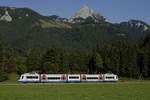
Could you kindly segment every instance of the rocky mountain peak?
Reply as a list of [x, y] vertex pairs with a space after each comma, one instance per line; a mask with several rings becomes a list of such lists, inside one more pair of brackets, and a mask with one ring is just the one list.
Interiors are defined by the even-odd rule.
[[92, 17], [94, 13], [93, 9], [92, 9], [89, 7], [85, 5], [85, 6], [82, 7], [79, 11], [74, 14], [76, 15], [72, 17], [75, 18], [80, 18], [78, 17], [85, 19], [89, 17]]
[[84, 22], [84, 20], [88, 18], [92, 18], [94, 22], [97, 22], [104, 19], [103, 16], [102, 16], [91, 8], [89, 6], [85, 5], [82, 7], [81, 8], [81, 9], [75, 13], [75, 14], [72, 18], [71, 16], [70, 22], [76, 23], [77, 22]]
[[134, 26], [138, 28], [142, 27], [143, 29], [143, 31], [145, 31], [149, 29], [149, 25], [144, 22], [136, 20], [131, 20], [127, 22], [131, 25], [130, 26], [134, 27], [132, 26]]
[[7, 21], [7, 22], [11, 22], [12, 20], [12, 18], [9, 14], [7, 10], [6, 10], [4, 15], [1, 17], [0, 16], [0, 20]]

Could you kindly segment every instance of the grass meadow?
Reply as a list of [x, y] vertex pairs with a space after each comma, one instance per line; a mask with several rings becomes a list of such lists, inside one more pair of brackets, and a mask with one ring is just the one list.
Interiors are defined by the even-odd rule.
[[71, 84], [17, 84], [0, 84], [0, 100], [150, 100], [150, 82], [121, 82], [117, 83], [109, 83], [111, 84], [105, 83], [107, 84], [103, 83], [87, 84], [83, 83]]

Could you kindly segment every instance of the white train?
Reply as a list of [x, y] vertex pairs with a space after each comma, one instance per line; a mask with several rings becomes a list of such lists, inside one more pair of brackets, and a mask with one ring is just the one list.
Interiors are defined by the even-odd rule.
[[118, 80], [118, 76], [114, 74], [108, 74], [110, 73], [104, 74], [45, 74], [29, 73], [25, 73], [24, 75], [23, 73], [18, 81], [24, 83], [67, 83], [82, 82], [117, 82]]

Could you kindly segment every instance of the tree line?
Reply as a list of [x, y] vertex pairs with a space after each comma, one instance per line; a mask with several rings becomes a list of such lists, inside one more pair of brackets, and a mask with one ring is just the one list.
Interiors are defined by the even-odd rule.
[[0, 42], [0, 81], [8, 80], [7, 79], [8, 74], [14, 72], [20, 75], [24, 73], [29, 72], [36, 71], [40, 73], [72, 73], [87, 73], [91, 74], [102, 73], [113, 73], [123, 77], [138, 78], [142, 77], [145, 78], [149, 78], [150, 76], [150, 38], [148, 35], [142, 42], [136, 43], [132, 43], [129, 41], [125, 39], [112, 40], [106, 43], [97, 43], [94, 48], [90, 51], [91, 50], [69, 50], [61, 48], [57, 48], [56, 46], [52, 46], [45, 50], [43, 50], [40, 48], [30, 48], [26, 54], [27, 55], [22, 55], [18, 53], [15, 49], [2, 42]]

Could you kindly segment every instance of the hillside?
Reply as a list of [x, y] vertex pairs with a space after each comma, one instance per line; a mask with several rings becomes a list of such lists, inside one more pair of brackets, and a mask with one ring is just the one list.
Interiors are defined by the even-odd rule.
[[[74, 49], [90, 49], [97, 45], [97, 44], [108, 41], [113, 39], [124, 38], [131, 40], [130, 39], [135, 41], [142, 38], [147, 35], [150, 31], [149, 25], [141, 21], [137, 21], [135, 20], [127, 22], [123, 22], [119, 24], [115, 24], [108, 22], [106, 22], [104, 17], [97, 13], [92, 10], [92, 9], [85, 6], [79, 11], [70, 19], [60, 18], [62, 17], [56, 16], [43, 16], [32, 10], [28, 8], [24, 8], [4, 7], [0, 7], [0, 36], [1, 40], [2, 40], [9, 44], [18, 50], [25, 51], [33, 47], [38, 47], [45, 48], [54, 45], [60, 47]], [[141, 25], [146, 25], [144, 26]]]

